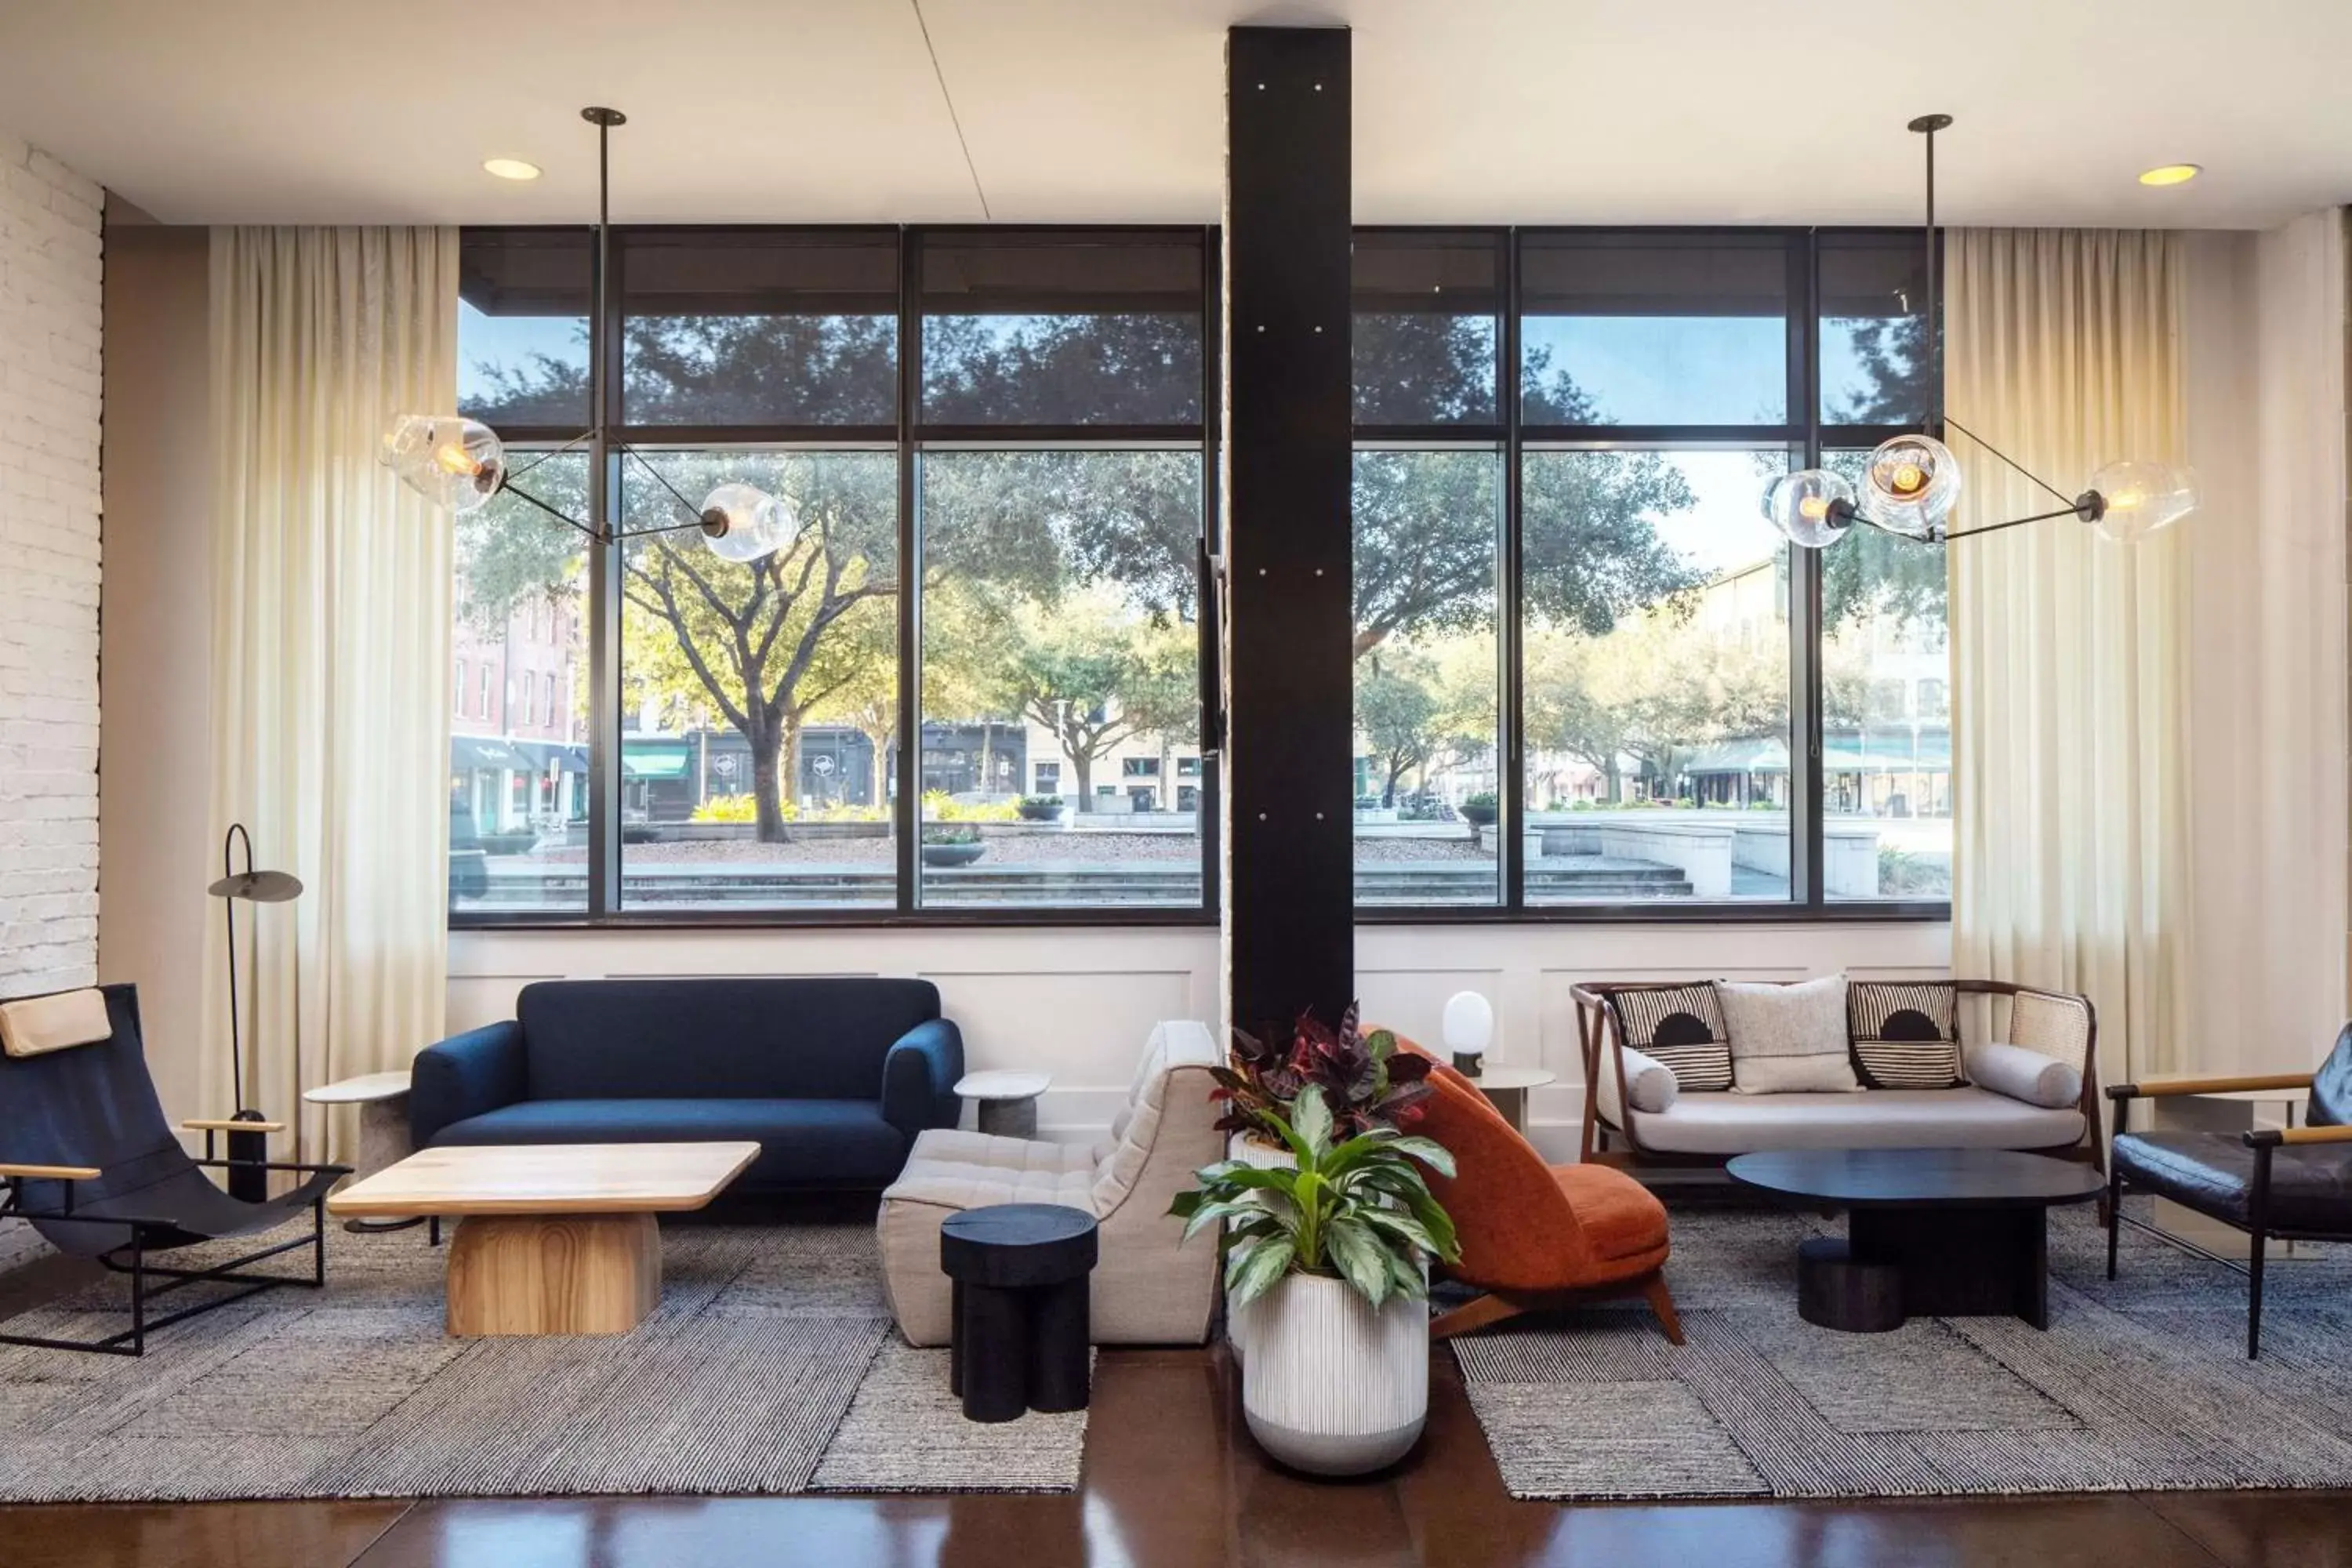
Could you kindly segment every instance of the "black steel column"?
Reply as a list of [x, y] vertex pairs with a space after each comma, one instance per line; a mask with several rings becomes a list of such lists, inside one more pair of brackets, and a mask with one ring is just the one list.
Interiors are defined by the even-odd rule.
[[1350, 268], [1349, 34], [1341, 28], [1236, 27], [1229, 30], [1224, 264], [1222, 542], [1228, 580], [1225, 916], [1231, 1022], [1252, 1030], [1310, 1008], [1333, 1022], [1353, 995], [1352, 781], [1349, 273]]

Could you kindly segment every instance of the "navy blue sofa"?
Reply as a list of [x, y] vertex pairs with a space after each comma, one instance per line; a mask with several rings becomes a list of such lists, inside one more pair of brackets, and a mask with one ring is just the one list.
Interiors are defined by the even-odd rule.
[[532, 983], [519, 994], [516, 1018], [467, 1032], [426, 1048], [414, 1062], [409, 1115], [415, 1145], [758, 1141], [763, 1151], [731, 1191], [884, 1187], [898, 1176], [919, 1131], [956, 1125], [963, 1052], [957, 1026], [942, 1017], [937, 987], [922, 980], [856, 978], [681, 978]]

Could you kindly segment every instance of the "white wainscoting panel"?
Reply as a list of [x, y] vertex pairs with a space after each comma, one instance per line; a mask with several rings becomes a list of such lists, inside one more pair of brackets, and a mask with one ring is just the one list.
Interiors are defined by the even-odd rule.
[[[1220, 1005], [1220, 937], [1209, 928], [457, 931], [451, 937], [448, 1023], [453, 1032], [509, 1016], [520, 986], [539, 979], [699, 975], [720, 976], [872, 974], [930, 978], [963, 1034], [972, 1068], [1035, 1067], [1055, 1074], [1038, 1119], [1047, 1135], [1080, 1142], [1100, 1138], [1122, 1102], [1151, 1024], [1171, 1016], [1216, 1022]], [[1570, 987], [1583, 980], [1674, 978], [1798, 978], [1839, 971], [1871, 978], [1929, 976], [1948, 973], [1949, 928], [1938, 923], [1360, 926], [1357, 934], [1359, 988], [1365, 1018], [1441, 1049], [1440, 1018], [1445, 999], [1461, 989], [1484, 993], [1497, 1015], [1492, 1061], [1549, 1068], [1559, 1080], [1530, 1097], [1535, 1141], [1555, 1160], [1573, 1157], [1582, 1109], [1582, 1076]]]

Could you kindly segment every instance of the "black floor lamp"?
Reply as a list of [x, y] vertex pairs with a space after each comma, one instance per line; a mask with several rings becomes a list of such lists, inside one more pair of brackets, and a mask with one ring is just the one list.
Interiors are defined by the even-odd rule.
[[[265, 1121], [263, 1112], [245, 1105], [242, 1012], [239, 1002], [236, 906], [241, 901], [259, 904], [289, 902], [300, 895], [304, 885], [289, 872], [255, 869], [250, 835], [241, 823], [232, 824], [224, 838], [223, 876], [209, 886], [208, 893], [224, 900], [228, 944], [229, 1004], [232, 1027], [234, 1121]], [[235, 1197], [252, 1203], [267, 1201], [268, 1172], [260, 1167], [268, 1159], [267, 1136], [263, 1131], [231, 1132], [226, 1136], [227, 1191]], [[236, 847], [243, 845], [244, 869], [236, 869]], [[258, 919], [255, 922], [255, 967], [258, 967]]]

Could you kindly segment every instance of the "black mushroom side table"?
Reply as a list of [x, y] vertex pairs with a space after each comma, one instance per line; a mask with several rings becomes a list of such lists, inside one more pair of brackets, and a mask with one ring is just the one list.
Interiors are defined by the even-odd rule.
[[1028, 1410], [1056, 1412], [1084, 1409], [1088, 1403], [1090, 1376], [1089, 1277], [1099, 1253], [1096, 1220], [1085, 1210], [1054, 1204], [1012, 1204], [965, 1210], [944, 1220], [940, 1230], [941, 1268], [952, 1281], [950, 1390], [961, 1398], [965, 1418], [984, 1423], [1013, 1420]]
[[1750, 1153], [1730, 1159], [1726, 1169], [1736, 1181], [1783, 1196], [1801, 1207], [1825, 1205], [1847, 1210], [1849, 1237], [1807, 1238], [1799, 1248], [1799, 1311], [1803, 1320], [1829, 1329], [1872, 1333], [1899, 1328], [1909, 1316], [2016, 1316], [2039, 1330], [2048, 1328], [2047, 1212], [2053, 1205], [2090, 1201], [2105, 1192], [2105, 1178], [2086, 1163], [2020, 1152], [1960, 1149], [1797, 1150]]

